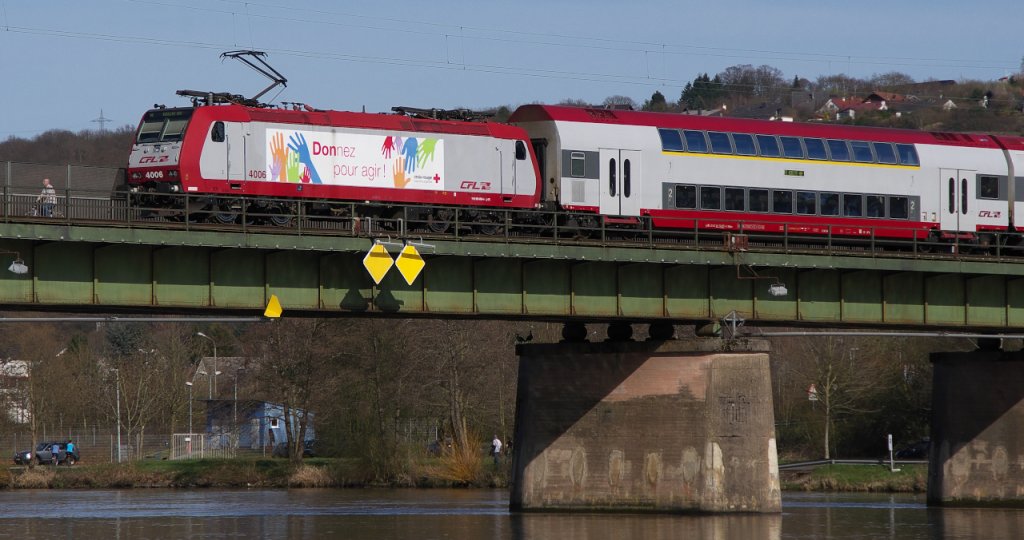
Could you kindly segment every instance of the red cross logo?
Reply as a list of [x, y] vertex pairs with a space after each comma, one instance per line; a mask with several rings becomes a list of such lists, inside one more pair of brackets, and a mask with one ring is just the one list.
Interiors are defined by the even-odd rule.
[[435, 182], [436, 183], [440, 181], [440, 177], [436, 172], [433, 178], [433, 179]]

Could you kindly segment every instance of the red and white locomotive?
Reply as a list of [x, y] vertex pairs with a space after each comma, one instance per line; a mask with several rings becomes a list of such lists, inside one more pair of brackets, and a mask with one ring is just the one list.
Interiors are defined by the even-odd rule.
[[[531, 211], [569, 210], [597, 225], [601, 220], [626, 228], [648, 218], [655, 229], [712, 229], [850, 237], [941, 239], [987, 244], [995, 233], [1015, 230], [1013, 217], [1024, 205], [1024, 139], [1019, 137], [870, 128], [825, 124], [796, 123], [528, 104], [516, 110], [507, 124], [412, 117], [408, 115], [280, 109], [232, 103], [214, 106], [212, 99], [190, 108], [154, 108], [143, 116], [129, 162], [128, 181], [133, 191], [227, 196], [234, 206], [217, 207], [210, 215], [221, 222], [235, 220], [238, 204], [296, 204], [303, 201], [312, 208], [366, 201], [423, 206], [463, 207], [480, 212], [518, 208], [514, 218], [532, 222]], [[444, 221], [444, 210], [432, 208], [429, 217]]]

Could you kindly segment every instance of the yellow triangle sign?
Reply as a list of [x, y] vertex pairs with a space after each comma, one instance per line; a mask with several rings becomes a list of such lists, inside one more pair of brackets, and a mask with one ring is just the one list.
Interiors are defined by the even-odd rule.
[[281, 305], [276, 295], [272, 294], [264, 313], [264, 316], [268, 318], [279, 318], [283, 310]]
[[394, 265], [394, 262], [384, 245], [380, 244], [374, 244], [363, 259], [363, 264], [373, 279], [378, 286], [388, 270]]
[[405, 280], [411, 286], [415, 280], [425, 266], [425, 263], [418, 251], [413, 245], [406, 245], [397, 258], [395, 264]]

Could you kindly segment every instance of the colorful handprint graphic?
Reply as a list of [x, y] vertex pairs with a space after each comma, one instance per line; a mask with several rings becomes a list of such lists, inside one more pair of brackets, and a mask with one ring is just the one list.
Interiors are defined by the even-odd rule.
[[405, 172], [411, 174], [415, 171], [417, 160], [418, 142], [415, 137], [410, 137], [406, 139], [402, 149], [402, 153], [404, 158]]
[[270, 147], [271, 151], [270, 180], [279, 181], [287, 181], [286, 172], [286, 167], [288, 156], [288, 152], [284, 142], [284, 138], [283, 134], [279, 133], [272, 138]]
[[406, 187], [412, 179], [409, 177], [405, 174], [406, 158], [400, 156], [394, 163], [393, 178], [395, 187], [401, 189]]
[[382, 155], [387, 159], [390, 159], [393, 151], [396, 149], [397, 145], [396, 138], [392, 136], [387, 136], [381, 148]]
[[302, 133], [295, 133], [289, 137], [289, 143], [288, 148], [292, 150], [298, 154], [300, 163], [304, 164], [313, 184], [322, 184], [319, 174], [314, 167], [310, 153], [309, 147]]
[[298, 183], [300, 180], [300, 166], [299, 157], [296, 152], [287, 152], [286, 173], [287, 181], [293, 183]]
[[420, 143], [418, 151], [418, 167], [423, 168], [428, 160], [433, 161], [436, 147], [438, 139], [426, 138]]

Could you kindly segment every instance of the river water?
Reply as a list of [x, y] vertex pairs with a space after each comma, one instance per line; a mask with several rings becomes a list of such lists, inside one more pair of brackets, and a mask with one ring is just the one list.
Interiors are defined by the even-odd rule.
[[702, 539], [910, 539], [967, 538], [1006, 539], [1024, 537], [1024, 510], [974, 509], [928, 509], [922, 495], [784, 493], [782, 515], [739, 515], [693, 516], [613, 514], [510, 514], [507, 490], [385, 490], [381, 489], [203, 490], [136, 489], [132, 490], [21, 490], [0, 492], [0, 538], [38, 539], [59, 538], [159, 539], [171, 538], [380, 539], [556, 539], [560, 540], [697, 538]]

